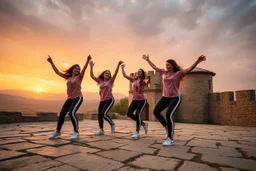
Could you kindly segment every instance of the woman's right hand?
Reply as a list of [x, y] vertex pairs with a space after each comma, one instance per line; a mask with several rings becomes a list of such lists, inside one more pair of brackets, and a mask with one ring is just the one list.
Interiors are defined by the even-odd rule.
[[149, 60], [149, 54], [147, 55], [143, 54], [142, 58], [147, 61]]
[[92, 58], [91, 55], [88, 55], [87, 59], [89, 62]]
[[122, 64], [121, 66], [124, 70], [125, 65], [126, 64]]
[[118, 66], [122, 65], [124, 62], [123, 61], [119, 61], [118, 64]]
[[52, 63], [53, 62], [51, 57], [48, 55], [47, 61], [50, 63]]
[[95, 63], [92, 61], [90, 61], [89, 65], [90, 63], [90, 67], [93, 67]]

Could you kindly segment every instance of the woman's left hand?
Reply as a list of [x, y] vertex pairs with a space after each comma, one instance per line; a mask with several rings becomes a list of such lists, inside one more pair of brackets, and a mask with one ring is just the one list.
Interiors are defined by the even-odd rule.
[[198, 58], [197, 62], [199, 63], [206, 60], [206, 56], [202, 55]]

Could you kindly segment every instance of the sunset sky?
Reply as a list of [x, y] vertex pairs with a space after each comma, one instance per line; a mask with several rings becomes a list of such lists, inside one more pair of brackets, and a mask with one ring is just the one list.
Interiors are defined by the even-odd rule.
[[[0, 90], [11, 89], [16, 89], [49, 92], [54, 93], [66, 93], [65, 81], [54, 73], [50, 65], [46, 60], [48, 54], [52, 56], [54, 62], [59, 69], [64, 69], [73, 64], [78, 63], [82, 68], [89, 53], [92, 57], [95, 64], [95, 74], [98, 75], [102, 71], [109, 68], [113, 74], [119, 60], [125, 61], [127, 73], [135, 72], [140, 68], [147, 70], [152, 70], [148, 64], [141, 58], [143, 53], [149, 54], [151, 61], [161, 68], [165, 68], [165, 61], [172, 58], [185, 68], [191, 65], [202, 54], [207, 55], [207, 61], [198, 66], [216, 73], [213, 82], [215, 92], [248, 89], [256, 89], [256, 1], [251, 0], [100, 0], [0, 0]], [[112, 92], [127, 94], [129, 82], [119, 73]], [[83, 91], [98, 92], [98, 86], [89, 76], [89, 68], [88, 66], [82, 86]]]

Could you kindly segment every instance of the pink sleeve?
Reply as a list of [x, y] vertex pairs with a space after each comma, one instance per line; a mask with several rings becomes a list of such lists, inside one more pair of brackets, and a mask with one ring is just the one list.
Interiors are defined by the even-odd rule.
[[136, 79], [131, 77], [130, 81], [132, 82], [136, 81], [134, 80]]
[[166, 71], [163, 69], [162, 69], [159, 71], [160, 75], [163, 75]]
[[97, 79], [100, 81], [97, 83], [101, 84], [99, 83], [104, 82], [100, 79]]
[[183, 75], [183, 71], [181, 70], [177, 72], [177, 77], [181, 78]]

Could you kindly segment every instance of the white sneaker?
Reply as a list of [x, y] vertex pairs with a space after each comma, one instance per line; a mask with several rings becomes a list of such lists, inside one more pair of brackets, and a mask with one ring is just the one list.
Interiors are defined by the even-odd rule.
[[104, 131], [100, 129], [100, 130], [95, 133], [95, 135], [100, 136], [100, 135], [104, 135]]
[[169, 138], [167, 138], [165, 142], [164, 141], [163, 146], [170, 146], [174, 145], [174, 141]]
[[148, 130], [148, 123], [147, 121], [143, 127], [145, 131], [145, 134], [147, 134]]
[[54, 139], [56, 137], [60, 136], [62, 134], [58, 132], [54, 132], [53, 134], [49, 136], [49, 139]]
[[132, 136], [133, 139], [139, 139], [140, 137], [140, 135], [136, 130]]
[[76, 132], [75, 131], [71, 137], [71, 140], [75, 140], [79, 138], [79, 133]]
[[111, 134], [113, 134], [115, 132], [116, 124], [112, 124], [114, 125], [111, 125]]

